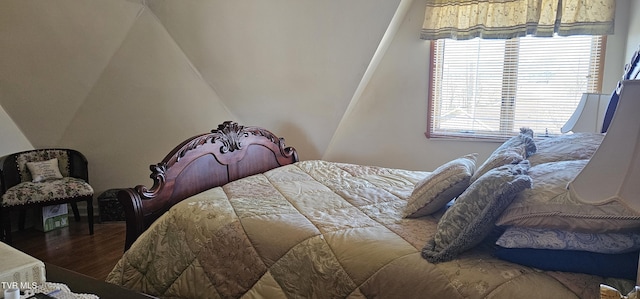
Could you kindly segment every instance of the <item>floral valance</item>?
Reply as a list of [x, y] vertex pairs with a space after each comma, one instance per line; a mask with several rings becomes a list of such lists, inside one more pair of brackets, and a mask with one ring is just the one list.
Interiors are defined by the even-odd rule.
[[462, 40], [478, 37], [484, 38], [505, 39], [529, 35], [538, 36], [551, 36], [555, 33], [562, 36], [575, 35], [605, 35], [613, 33], [615, 8], [615, 0], [464, 0], [427, 0], [425, 16], [420, 38], [428, 40], [447, 38]]

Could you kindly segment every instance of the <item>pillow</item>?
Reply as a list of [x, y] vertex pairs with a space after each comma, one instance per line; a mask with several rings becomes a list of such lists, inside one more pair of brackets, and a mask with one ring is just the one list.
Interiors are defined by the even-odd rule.
[[630, 233], [613, 233], [601, 234], [579, 233], [569, 231], [552, 229], [541, 229], [517, 227], [508, 227], [496, 242], [496, 245], [506, 248], [523, 248], [542, 249], [565, 250], [575, 250], [592, 252], [610, 254], [615, 254], [631, 252], [640, 250], [640, 233], [628, 232]]
[[478, 167], [471, 179], [472, 183], [488, 171], [500, 166], [510, 164], [517, 164], [536, 152], [536, 145], [533, 140], [533, 130], [526, 128], [520, 128], [520, 134], [509, 139], [499, 146], [482, 165]]
[[531, 249], [527, 248], [502, 248], [498, 247], [495, 253], [497, 258], [515, 263], [548, 271], [557, 271], [583, 273], [605, 277], [629, 279], [635, 281], [638, 265], [639, 251], [620, 254], [607, 254], [582, 251], [564, 250]]
[[475, 170], [475, 163], [478, 155], [474, 153], [456, 159], [448, 162], [437, 168], [426, 177], [417, 183], [408, 201], [403, 213], [403, 217], [419, 217], [431, 214], [441, 209], [454, 198], [460, 195], [470, 184], [470, 179]]
[[33, 179], [26, 163], [33, 161], [45, 161], [50, 159], [57, 158], [59, 170], [63, 177], [67, 177], [70, 176], [70, 163], [68, 151], [65, 149], [40, 149], [36, 150], [32, 150], [20, 153], [15, 156], [20, 176], [20, 182], [32, 182]]
[[604, 134], [596, 133], [575, 133], [571, 134], [566, 134], [554, 137], [541, 137], [535, 139], [535, 144], [537, 148], [535, 154], [531, 155], [528, 159], [532, 166], [550, 162], [590, 159], [604, 138]]
[[40, 182], [51, 179], [59, 179], [63, 178], [60, 172], [58, 165], [58, 158], [54, 158], [49, 160], [38, 162], [27, 162], [27, 166], [31, 174], [34, 183]]
[[611, 201], [604, 204], [595, 205], [583, 203], [572, 195], [571, 191], [567, 189], [567, 184], [574, 179], [589, 160], [576, 160], [545, 163], [531, 167], [529, 174], [533, 180], [533, 188], [520, 192], [495, 223], [500, 226], [513, 226], [535, 228], [556, 229], [587, 233], [605, 233], [631, 231], [640, 229], [640, 214], [616, 201]]
[[422, 256], [429, 261], [434, 263], [447, 261], [453, 259], [459, 254], [475, 246], [491, 233], [494, 228], [494, 221], [517, 194], [523, 190], [531, 187], [531, 179], [526, 173], [529, 166], [528, 162], [524, 161], [519, 164], [502, 166], [491, 170], [482, 176], [461, 194], [452, 206], [447, 210], [438, 223], [436, 234], [426, 245], [422, 250]]

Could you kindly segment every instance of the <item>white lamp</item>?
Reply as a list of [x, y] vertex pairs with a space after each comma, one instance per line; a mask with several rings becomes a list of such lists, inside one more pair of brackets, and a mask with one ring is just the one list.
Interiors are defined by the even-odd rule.
[[604, 120], [604, 116], [611, 95], [606, 94], [588, 93], [584, 93], [575, 111], [569, 119], [561, 129], [562, 134], [570, 131], [574, 132], [601, 132], [602, 125]]
[[[640, 110], [640, 80], [628, 80], [622, 82], [622, 88], [619, 95], [619, 101], [608, 131], [600, 145], [590, 160], [573, 181], [567, 185], [572, 197], [586, 203], [596, 205], [616, 201], [640, 214], [640, 118], [638, 114]], [[636, 284], [640, 286], [640, 270], [636, 278]]]
[[640, 215], [640, 118], [638, 114], [640, 110], [640, 80], [623, 81], [618, 104], [609, 129], [602, 142], [590, 160], [573, 181], [567, 185], [573, 197], [585, 203], [595, 205], [615, 201], [633, 210]]

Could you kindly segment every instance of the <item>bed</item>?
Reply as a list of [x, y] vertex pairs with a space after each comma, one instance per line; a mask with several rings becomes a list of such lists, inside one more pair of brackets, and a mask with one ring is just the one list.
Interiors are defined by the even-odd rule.
[[472, 153], [459, 157], [429, 172], [387, 168], [317, 160], [300, 161], [294, 148], [285, 146], [284, 140], [264, 128], [244, 126], [228, 121], [209, 133], [192, 137], [175, 147], [160, 163], [151, 166], [152, 187], [139, 186], [119, 191], [118, 197], [125, 210], [127, 221], [125, 253], [106, 280], [130, 289], [165, 298], [598, 298], [600, 283], [612, 286], [626, 294], [635, 284], [640, 246], [640, 212], [615, 201], [585, 207], [573, 201], [566, 185], [578, 176], [615, 128], [615, 122], [606, 136], [598, 133], [578, 133], [549, 138], [536, 137], [533, 131], [523, 128], [519, 135], [507, 140], [482, 162]]

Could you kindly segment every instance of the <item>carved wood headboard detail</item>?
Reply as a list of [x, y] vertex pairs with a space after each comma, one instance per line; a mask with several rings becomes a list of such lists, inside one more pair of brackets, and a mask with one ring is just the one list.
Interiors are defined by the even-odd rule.
[[285, 147], [284, 139], [276, 136], [268, 130], [258, 127], [246, 127], [230, 121], [225, 121], [210, 133], [198, 135], [187, 139], [170, 151], [162, 161], [150, 167], [153, 184], [151, 188], [141, 185], [119, 191], [118, 199], [123, 206], [126, 217], [126, 232], [125, 251], [129, 248], [141, 233], [145, 230], [159, 217], [177, 203], [193, 195], [238, 179], [267, 171], [274, 168], [293, 163], [298, 161], [297, 153], [293, 147]]

